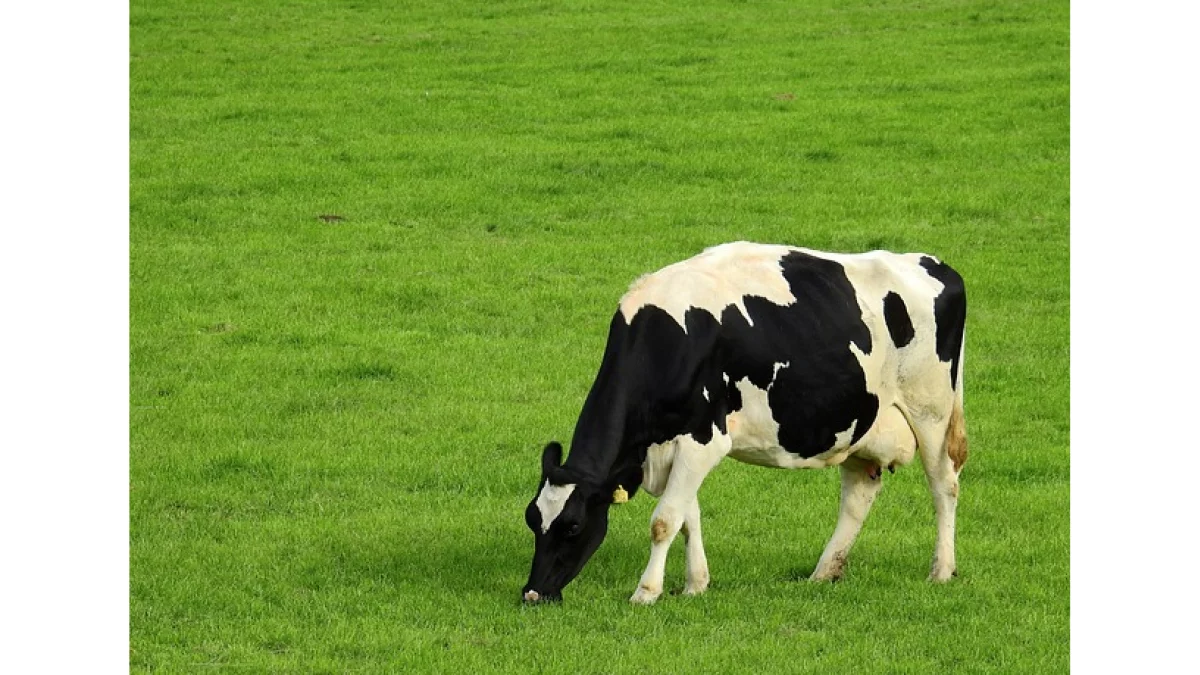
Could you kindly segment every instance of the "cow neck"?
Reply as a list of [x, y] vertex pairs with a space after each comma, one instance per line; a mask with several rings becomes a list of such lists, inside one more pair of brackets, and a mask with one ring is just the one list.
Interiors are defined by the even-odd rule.
[[630, 410], [630, 401], [638, 400], [642, 395], [642, 368], [628, 356], [635, 351], [629, 343], [632, 336], [623, 315], [618, 310], [611, 321], [605, 353], [595, 380], [585, 402], [576, 426], [565, 467], [584, 479], [600, 484], [607, 482], [618, 472], [640, 463], [645, 459], [631, 449], [631, 424], [637, 427], [637, 415]]
[[576, 425], [566, 466], [598, 484], [606, 482], [621, 465], [620, 458], [626, 445], [627, 425], [629, 417], [625, 402], [628, 395], [627, 389], [611, 368], [603, 368], [586, 400]]
[[582, 411], [576, 426], [565, 467], [571, 473], [596, 484], [606, 483], [618, 466], [622, 448], [626, 415], [623, 407], [605, 399], [604, 395], [598, 395], [597, 388], [593, 388]]

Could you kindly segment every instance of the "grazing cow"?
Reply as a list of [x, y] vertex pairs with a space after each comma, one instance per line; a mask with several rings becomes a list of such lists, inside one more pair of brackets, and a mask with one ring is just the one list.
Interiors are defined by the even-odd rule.
[[881, 486], [881, 470], [909, 463], [918, 449], [933, 496], [938, 531], [930, 579], [944, 582], [956, 573], [954, 538], [959, 473], [967, 456], [962, 389], [965, 294], [960, 274], [929, 254], [880, 252], [837, 254], [792, 247], [737, 242], [717, 246], [637, 280], [621, 300], [611, 323], [603, 361], [577, 422], [568, 459], [562, 464], [562, 446], [553, 441], [544, 449], [538, 493], [526, 510], [526, 521], [535, 538], [535, 554], [523, 597], [526, 603], [556, 600], [598, 547], [606, 534], [609, 508], [643, 489], [659, 498], [650, 523], [650, 559], [631, 602], [652, 604], [662, 592], [666, 557], [673, 538], [682, 530], [686, 543], [686, 594], [702, 593], [710, 581], [701, 535], [698, 490], [704, 478], [724, 456], [765, 467], [804, 468], [839, 466], [841, 474], [840, 510], [835, 529], [811, 577], [814, 581], [840, 578], [849, 550]]

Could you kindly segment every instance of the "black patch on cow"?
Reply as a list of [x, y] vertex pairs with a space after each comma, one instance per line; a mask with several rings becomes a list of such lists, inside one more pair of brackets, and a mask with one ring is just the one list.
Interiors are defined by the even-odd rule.
[[[862, 316], [854, 288], [840, 263], [794, 251], [781, 258], [781, 268], [796, 302], [783, 307], [757, 295], [743, 299], [754, 325], [750, 325], [736, 307], [727, 307], [722, 316], [723, 337], [721, 355], [732, 388], [744, 377], [760, 389], [768, 390], [768, 401], [779, 428], [779, 444], [788, 451], [807, 458], [827, 451], [836, 443], [836, 435], [857, 422], [851, 442], [857, 442], [871, 427], [878, 411], [878, 398], [866, 390], [866, 376], [850, 347], [851, 342], [864, 353], [872, 352], [872, 338]], [[788, 363], [776, 373], [775, 363]], [[740, 395], [737, 406], [730, 405], [731, 411], [741, 408]]]
[[894, 345], [898, 348], [906, 346], [913, 338], [915, 334], [914, 328], [906, 306], [902, 298], [896, 292], [889, 292], [884, 299], [884, 318]]
[[[716, 395], [723, 389], [717, 346], [722, 330], [717, 318], [700, 309], [690, 309], [685, 316], [686, 332], [670, 314], [658, 307], [646, 306], [637, 313], [626, 335], [624, 381], [634, 401], [630, 409], [626, 442], [636, 445], [662, 443], [682, 434], [690, 434], [701, 444], [712, 440], [714, 423], [721, 433], [725, 433], [725, 419], [729, 411], [724, 398]], [[703, 394], [705, 388], [710, 393], [707, 399]]]
[[966, 305], [965, 285], [961, 276], [949, 266], [928, 256], [923, 256], [919, 262], [929, 275], [943, 284], [944, 288], [934, 301], [934, 311], [936, 326], [936, 350], [940, 361], [951, 363], [950, 373], [951, 387], [956, 388], [959, 360], [965, 331]]

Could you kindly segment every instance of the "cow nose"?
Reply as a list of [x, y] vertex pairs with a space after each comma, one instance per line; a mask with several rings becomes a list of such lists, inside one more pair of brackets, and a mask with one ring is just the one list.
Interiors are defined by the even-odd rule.
[[530, 590], [525, 593], [523, 597], [524, 602], [529, 603], [536, 603], [540, 599], [540, 595], [534, 590]]

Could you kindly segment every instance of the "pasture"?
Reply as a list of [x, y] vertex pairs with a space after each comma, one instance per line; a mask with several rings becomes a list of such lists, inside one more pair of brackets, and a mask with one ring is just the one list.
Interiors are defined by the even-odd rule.
[[[1062, 672], [1069, 656], [1069, 35], [1067, 2], [810, 0], [760, 3], [547, 2], [429, 3], [134, 0], [131, 6], [131, 312], [130, 661], [133, 672]], [[614, 508], [607, 540], [557, 606], [519, 606], [533, 545], [521, 513], [535, 493], [542, 445], [567, 440], [599, 362], [615, 302], [635, 277], [719, 243], [741, 239], [848, 252], [880, 248], [934, 253], [963, 273], [969, 297], [964, 385], [971, 456], [963, 472], [958, 527], [959, 578], [942, 587], [925, 583], [935, 533], [931, 501], [919, 463], [889, 475], [839, 584], [807, 583], [837, 514], [838, 472], [776, 471], [725, 461], [702, 487], [705, 543], [714, 580], [707, 595], [684, 598], [682, 541], [672, 550], [664, 597], [652, 608], [627, 603], [647, 559], [651, 496]]]

